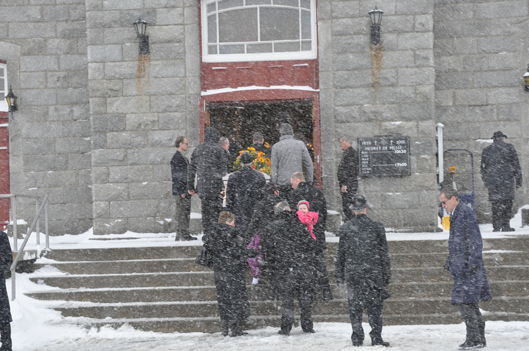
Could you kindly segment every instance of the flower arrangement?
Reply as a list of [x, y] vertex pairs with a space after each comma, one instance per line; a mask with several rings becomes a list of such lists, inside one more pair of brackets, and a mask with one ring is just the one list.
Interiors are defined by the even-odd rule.
[[236, 171], [242, 168], [240, 161], [240, 155], [244, 152], [248, 152], [253, 158], [252, 166], [251, 167], [255, 170], [265, 173], [271, 176], [271, 162], [269, 158], [264, 154], [266, 153], [256, 151], [254, 147], [250, 147], [245, 150], [241, 150], [238, 157], [235, 162], [234, 160], [234, 165], [233, 169]]

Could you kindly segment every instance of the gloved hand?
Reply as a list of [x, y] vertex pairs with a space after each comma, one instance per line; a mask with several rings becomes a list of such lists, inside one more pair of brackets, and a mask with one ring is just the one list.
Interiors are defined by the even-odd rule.
[[444, 268], [445, 270], [450, 271], [450, 265], [447, 261], [444, 266]]
[[479, 270], [479, 266], [477, 265], [469, 265], [469, 268], [471, 272], [475, 273]]

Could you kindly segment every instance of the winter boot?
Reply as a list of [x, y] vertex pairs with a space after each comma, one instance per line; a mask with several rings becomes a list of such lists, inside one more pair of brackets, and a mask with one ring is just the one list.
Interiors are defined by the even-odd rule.
[[478, 326], [479, 326], [479, 331], [481, 338], [481, 342], [483, 345], [483, 347], [486, 347], [485, 329], [485, 322], [480, 322]]
[[475, 349], [484, 348], [485, 346], [480, 342], [472, 341], [467, 339], [463, 344], [459, 345], [459, 349], [462, 350], [471, 350]]
[[238, 322], [231, 324], [231, 329], [232, 331], [230, 336], [233, 337], [248, 335], [248, 333], [244, 332], [243, 332], [241, 324]]
[[386, 342], [381, 339], [383, 338], [375, 338], [377, 339], [372, 339], [372, 346], [381, 346], [388, 347], [390, 346], [389, 342]]

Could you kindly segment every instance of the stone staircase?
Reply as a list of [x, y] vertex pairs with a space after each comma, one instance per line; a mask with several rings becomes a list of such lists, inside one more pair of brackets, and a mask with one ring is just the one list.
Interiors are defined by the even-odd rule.
[[[68, 275], [31, 278], [34, 282], [47, 285], [44, 291], [27, 294], [35, 299], [46, 300], [49, 307], [62, 313], [64, 323], [72, 323], [89, 326], [111, 325], [117, 327], [127, 323], [135, 328], [160, 332], [219, 332], [220, 328], [212, 270], [195, 264], [194, 260], [201, 246], [172, 246], [166, 247], [58, 250], [49, 252], [44, 263], [35, 262], [36, 269], [49, 264]], [[393, 280], [389, 287], [392, 297], [386, 301], [383, 314], [385, 325], [461, 323], [461, 318], [455, 307], [450, 304], [452, 281], [448, 273], [442, 269], [447, 253], [447, 241], [389, 241], [389, 248], [392, 262]], [[529, 237], [520, 236], [509, 239], [490, 239], [484, 241], [484, 260], [494, 299], [479, 306], [485, 311], [485, 320], [529, 320]], [[343, 293], [334, 284], [333, 272], [337, 243], [328, 243], [327, 262], [336, 299], [330, 302], [316, 301], [313, 308], [313, 318], [315, 322], [349, 322], [347, 302]], [[280, 305], [271, 301], [251, 301], [252, 315], [245, 328], [249, 329], [280, 325]], [[251, 278], [248, 271], [248, 287]]]

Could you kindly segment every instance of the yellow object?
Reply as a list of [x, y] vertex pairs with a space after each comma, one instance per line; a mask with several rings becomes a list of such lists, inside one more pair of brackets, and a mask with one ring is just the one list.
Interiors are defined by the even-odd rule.
[[456, 166], [450, 166], [449, 168], [449, 172], [451, 173], [455, 173], [456, 171]]
[[444, 216], [443, 218], [442, 216], [442, 222], [441, 222], [443, 230], [450, 230], [450, 217], [448, 216]]

